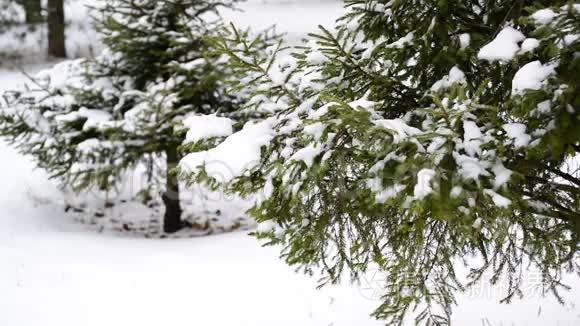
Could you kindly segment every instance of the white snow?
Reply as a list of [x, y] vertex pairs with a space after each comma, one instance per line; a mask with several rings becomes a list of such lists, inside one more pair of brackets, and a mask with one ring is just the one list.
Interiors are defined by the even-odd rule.
[[480, 176], [488, 176], [491, 174], [486, 170], [490, 167], [488, 162], [480, 160], [478, 158], [460, 154], [454, 151], [453, 155], [456, 162], [459, 168], [458, 173], [465, 179], [469, 179], [478, 180]]
[[480, 130], [476, 123], [472, 121], [466, 120], [463, 125], [464, 127], [464, 140], [463, 145], [466, 152], [469, 156], [474, 156], [477, 154], [481, 154], [481, 146], [483, 143], [483, 135]]
[[181, 326], [202, 325], [305, 326], [333, 325], [340, 326], [378, 326], [382, 324], [367, 316], [378, 302], [367, 299], [357, 287], [346, 285], [317, 290], [315, 280], [295, 273], [278, 258], [278, 248], [262, 248], [257, 241], [243, 232], [194, 239], [143, 239], [95, 233], [77, 224], [71, 219], [63, 216], [63, 208], [52, 194], [58, 192], [41, 173], [33, 173], [31, 164], [1, 144], [0, 150], [3, 160], [1, 174], [3, 185], [1, 189], [0, 236], [0, 324], [26, 326], [104, 326], [139, 325], [143, 326], [166, 325]]
[[540, 44], [539, 40], [538, 40], [534, 38], [527, 38], [522, 42], [520, 53], [526, 53], [534, 51]]
[[356, 109], [361, 108], [368, 111], [369, 110], [370, 110], [378, 104], [379, 103], [372, 101], [370, 101], [365, 97], [358, 99], [349, 103], [349, 106]]
[[525, 65], [515, 73], [512, 83], [512, 95], [521, 95], [527, 90], [538, 90], [542, 88], [546, 79], [555, 73], [554, 65], [548, 64], [544, 65], [539, 61], [534, 61]]
[[87, 154], [88, 154], [102, 148], [112, 148], [112, 143], [107, 141], [101, 141], [98, 139], [94, 138], [90, 138], [83, 141], [77, 145], [77, 149], [81, 152]]
[[478, 58], [481, 60], [494, 61], [502, 61], [506, 62], [511, 60], [520, 49], [518, 43], [524, 41], [525, 36], [519, 31], [510, 26], [507, 26], [501, 31], [499, 33], [493, 41], [481, 48], [478, 54]]
[[194, 143], [203, 140], [218, 137], [225, 137], [230, 136], [233, 132], [233, 122], [231, 119], [214, 115], [192, 115], [183, 120], [183, 124], [188, 130], [186, 137], [185, 143]]
[[458, 186], [454, 186], [450, 192], [450, 197], [453, 198], [458, 198], [463, 192], [464, 191], [462, 187]]
[[418, 135], [422, 133], [421, 130], [414, 127], [409, 126], [404, 120], [400, 119], [382, 119], [373, 121], [374, 124], [380, 127], [391, 131], [394, 133], [393, 140], [396, 143], [400, 142], [409, 137], [410, 136]]
[[469, 46], [471, 41], [471, 37], [470, 34], [465, 33], [459, 35], [460, 47], [461, 49], [465, 49]]
[[78, 72], [82, 71], [81, 66], [84, 59], [80, 59], [76, 60], [69, 60], [55, 64], [55, 65], [45, 69], [43, 69], [34, 75], [34, 79], [36, 79], [43, 83], [48, 83], [52, 89], [57, 89], [64, 88], [70, 85], [75, 79], [75, 77], [78, 77]]
[[260, 157], [262, 147], [270, 142], [274, 135], [273, 126], [275, 120], [272, 117], [264, 121], [256, 123], [252, 122], [248, 122], [242, 130], [230, 136], [217, 146], [207, 151], [192, 153], [185, 156], [181, 161], [180, 166], [186, 172], [195, 173], [201, 168], [205, 168], [208, 174], [216, 179], [217, 181], [226, 183], [238, 176], [242, 175], [247, 171], [254, 167], [258, 162]]
[[405, 36], [394, 42], [388, 45], [387, 44], [387, 48], [402, 48], [407, 45], [412, 43], [414, 38], [414, 34], [412, 31]]
[[281, 227], [276, 223], [270, 220], [267, 221], [259, 223], [256, 229], [256, 232], [262, 233], [266, 233], [274, 231], [275, 232], [280, 231]]
[[556, 16], [556, 13], [551, 9], [542, 9], [537, 11], [533, 14], [530, 17], [534, 20], [536, 24], [543, 25], [549, 24]]
[[112, 119], [112, 115], [106, 111], [94, 109], [81, 108], [77, 111], [79, 116], [87, 119], [83, 126], [84, 131], [85, 130], [93, 128], [97, 128], [104, 122], [106, 122]]
[[512, 173], [512, 171], [506, 168], [501, 162], [497, 162], [492, 168], [492, 170], [496, 177], [495, 176], [494, 183], [494, 189], [497, 189], [501, 187], [510, 180]]
[[208, 61], [204, 58], [199, 58], [189, 62], [180, 64], [180, 67], [184, 69], [189, 71], [194, 70], [199, 67], [205, 65], [207, 62]]
[[316, 145], [315, 144], [311, 144], [295, 152], [289, 159], [291, 161], [301, 161], [305, 163], [307, 167], [311, 167], [313, 164], [316, 157], [322, 153], [324, 146], [320, 144]]
[[501, 208], [506, 208], [511, 204], [511, 200], [499, 194], [492, 190], [488, 189], [487, 188], [484, 192], [489, 196], [491, 197], [494, 204]]
[[332, 30], [334, 25], [335, 20], [343, 14], [342, 1], [328, 0], [250, 0], [239, 3], [239, 7], [240, 11], [224, 11], [223, 14], [227, 24], [231, 21], [241, 28], [246, 28], [250, 27], [255, 30], [264, 30], [275, 25], [277, 33], [285, 33], [287, 40], [293, 44], [299, 44], [306, 34], [313, 32], [318, 32], [318, 25], [322, 25]]
[[382, 191], [376, 194], [375, 199], [376, 203], [384, 203], [388, 200], [395, 197], [402, 191], [406, 188], [404, 185], [399, 184], [395, 184], [395, 185], [387, 187]]
[[552, 105], [552, 104], [550, 100], [546, 100], [539, 103], [538, 104], [536, 110], [539, 114], [546, 114], [550, 113]]
[[305, 134], [313, 136], [315, 140], [319, 140], [322, 136], [326, 127], [325, 123], [319, 122], [315, 122], [317, 123], [310, 124], [305, 126], [303, 130]]
[[526, 132], [527, 127], [523, 124], [519, 123], [509, 123], [502, 126], [502, 127], [506, 132], [508, 137], [512, 139], [516, 148], [520, 148], [529, 145], [532, 138]]
[[465, 76], [464, 72], [460, 70], [456, 65], [450, 70], [449, 74], [442, 79], [436, 82], [431, 88], [431, 90], [436, 92], [442, 90], [449, 88], [456, 83], [465, 83]]
[[464, 140], [471, 141], [469, 140], [479, 139], [483, 137], [483, 135], [480, 130], [476, 123], [472, 121], [467, 120], [463, 122], [464, 132]]
[[414, 199], [422, 199], [426, 197], [433, 192], [433, 188], [431, 186], [431, 180], [435, 177], [436, 173], [433, 169], [423, 169], [418, 172], [417, 177], [417, 182], [414, 188]]
[[562, 41], [561, 44], [564, 47], [570, 46], [572, 44], [577, 40], [580, 38], [580, 34], [568, 34], [564, 36]]
[[322, 52], [322, 51], [317, 50], [319, 51], [313, 51], [307, 54], [306, 60], [310, 63], [314, 65], [321, 65], [328, 61], [329, 60]]

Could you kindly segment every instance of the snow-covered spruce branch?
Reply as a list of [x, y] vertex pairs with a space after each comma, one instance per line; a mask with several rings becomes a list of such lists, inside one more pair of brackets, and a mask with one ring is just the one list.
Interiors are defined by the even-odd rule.
[[[509, 280], [504, 303], [522, 295], [522, 270], [529, 263], [543, 273], [542, 289], [558, 295], [563, 270], [578, 269], [578, 245], [580, 238], [578, 168], [566, 172], [563, 167], [574, 162], [580, 140], [577, 126], [580, 58], [580, 5], [556, 0], [547, 8], [538, 1], [376, 1], [347, 0], [347, 12], [334, 29], [327, 28], [287, 56], [274, 50], [276, 60], [266, 51], [248, 51], [250, 41], [238, 36], [224, 39], [224, 51], [236, 68], [237, 88], [248, 95], [253, 109], [274, 112], [261, 122], [251, 122], [211, 150], [187, 155], [181, 162], [184, 173], [197, 181], [210, 180], [212, 184], [247, 196], [260, 195], [251, 213], [261, 223], [257, 236], [283, 246], [283, 258], [309, 273], [322, 270], [323, 282], [338, 282], [346, 272], [355, 280], [372, 265], [386, 273], [384, 302], [374, 314], [388, 323], [400, 324], [410, 315], [423, 324], [449, 324], [456, 292], [471, 286], [488, 271], [493, 275], [491, 282], [505, 275]], [[231, 168], [228, 179], [212, 180], [206, 164], [217, 161]], [[458, 277], [455, 266], [462, 262], [473, 269], [467, 280]]]

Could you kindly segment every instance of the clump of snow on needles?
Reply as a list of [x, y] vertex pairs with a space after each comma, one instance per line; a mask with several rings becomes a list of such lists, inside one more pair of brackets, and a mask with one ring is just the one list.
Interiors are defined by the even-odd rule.
[[532, 38], [528, 38], [524, 40], [521, 46], [521, 53], [524, 53], [531, 52], [537, 48], [540, 44], [540, 42], [538, 39]]
[[460, 48], [463, 49], [467, 48], [470, 44], [471, 40], [471, 38], [470, 34], [466, 33], [459, 35]]
[[188, 117], [183, 121], [183, 125], [188, 129], [185, 142], [188, 143], [194, 143], [206, 139], [218, 137], [225, 137], [230, 136], [233, 132], [233, 122], [231, 119], [214, 115], [195, 115]]
[[430, 89], [436, 92], [441, 90], [444, 89], [450, 88], [453, 84], [458, 83], [465, 83], [465, 75], [463, 71], [461, 70], [456, 66], [455, 66], [450, 70], [449, 74], [442, 79], [436, 82]]
[[402, 191], [406, 188], [406, 186], [399, 184], [395, 184], [395, 185], [387, 187], [382, 191], [376, 194], [375, 199], [376, 203], [384, 203], [389, 199], [395, 197]]
[[411, 44], [414, 38], [414, 34], [412, 31], [405, 36], [394, 42], [388, 45], [387, 44], [387, 48], [402, 48], [409, 44]]
[[181, 160], [180, 167], [184, 172], [195, 173], [203, 169], [211, 176], [219, 182], [226, 183], [243, 174], [254, 166], [259, 161], [262, 147], [270, 142], [274, 135], [274, 118], [270, 118], [258, 123], [248, 122], [241, 131], [233, 134], [227, 138], [219, 145], [209, 150], [189, 154]]
[[308, 168], [312, 166], [316, 157], [322, 153], [324, 146], [320, 144], [315, 145], [311, 144], [299, 150], [290, 157], [289, 161], [301, 161], [305, 163]]
[[[70, 122], [84, 119], [86, 120], [83, 126], [83, 130], [86, 130], [98, 128], [103, 122], [109, 121], [112, 119], [112, 115], [108, 112], [102, 110], [94, 109], [89, 109], [82, 107], [77, 111], [73, 111], [66, 114], [60, 115], [55, 116], [55, 120], [61, 122]], [[72, 99], [73, 104], [75, 99]]]
[[519, 95], [523, 94], [525, 90], [539, 90], [543, 85], [545, 80], [550, 76], [555, 73], [554, 65], [544, 65], [539, 61], [533, 61], [523, 66], [514, 76], [512, 83], [512, 95]]
[[435, 177], [436, 173], [433, 169], [423, 169], [419, 171], [417, 177], [418, 179], [414, 189], [414, 197], [417, 199], [422, 199], [429, 195], [434, 190], [431, 186], [431, 180]]
[[400, 119], [381, 119], [373, 121], [374, 124], [384, 129], [390, 130], [394, 133], [393, 138], [394, 143], [398, 143], [402, 141], [410, 136], [420, 135], [422, 132], [421, 130], [414, 127], [409, 126], [404, 120]]
[[473, 157], [477, 154], [481, 154], [481, 146], [483, 143], [483, 135], [480, 129], [475, 122], [466, 120], [468, 121], [464, 121], [464, 141], [463, 145], [465, 150], [468, 155]]
[[510, 180], [510, 179], [512, 175], [512, 171], [506, 168], [501, 162], [497, 162], [492, 168], [492, 170], [496, 177], [495, 176], [494, 183], [494, 188], [497, 189], [501, 187]]
[[494, 61], [502, 61], [506, 62], [511, 60], [520, 49], [518, 43], [522, 42], [526, 37], [519, 31], [510, 26], [507, 26], [499, 33], [493, 41], [481, 48], [478, 54], [478, 58], [481, 60]]
[[487, 188], [484, 192], [489, 196], [490, 196], [495, 205], [502, 208], [506, 208], [511, 204], [511, 200], [499, 194], [492, 190], [488, 189]]
[[536, 11], [533, 15], [532, 13], [531, 17], [535, 22], [536, 24], [543, 25], [549, 24], [556, 16], [556, 14], [553, 10], [546, 8], [548, 9], [543, 9]]
[[508, 137], [512, 139], [516, 148], [524, 147], [529, 144], [531, 140], [531, 136], [526, 133], [526, 125], [519, 123], [509, 123], [502, 126], [502, 127], [506, 132]]

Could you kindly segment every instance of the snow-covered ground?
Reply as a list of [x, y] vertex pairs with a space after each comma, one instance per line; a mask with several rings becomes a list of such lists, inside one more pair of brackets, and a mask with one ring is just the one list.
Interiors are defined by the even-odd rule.
[[235, 12], [229, 11], [222, 13], [226, 22], [230, 21], [243, 28], [249, 27], [255, 30], [263, 30], [275, 25], [278, 32], [284, 33], [288, 42], [296, 44], [309, 33], [318, 32], [318, 26], [322, 25], [331, 29], [334, 24], [335, 20], [343, 14], [342, 0], [249, 0], [240, 4], [241, 12]]
[[[258, 242], [243, 232], [192, 239], [174, 239], [158, 240], [121, 237], [110, 234], [94, 233], [65, 216], [55, 188], [41, 171], [33, 171], [33, 164], [5, 145], [0, 143], [0, 285], [0, 325], [28, 326], [119, 325], [229, 325], [376, 325], [367, 316], [374, 303], [362, 296], [356, 287], [342, 286], [319, 291], [315, 290], [315, 281], [296, 274], [279, 260], [275, 248], [261, 248]], [[11, 73], [0, 72], [2, 86], [18, 81], [19, 77]]]
[[[0, 325], [15, 326], [88, 326], [147, 325], [260, 326], [280, 325], [297, 326], [359, 326], [382, 325], [367, 315], [379, 304], [375, 290], [382, 285], [380, 275], [370, 274], [358, 285], [344, 285], [315, 290], [316, 280], [296, 273], [279, 260], [277, 248], [261, 248], [259, 243], [242, 231], [223, 235], [188, 239], [145, 239], [93, 232], [62, 214], [63, 208], [57, 190], [41, 171], [34, 171], [32, 162], [0, 142]], [[571, 283], [576, 289], [564, 296], [570, 301], [562, 307], [552, 299], [542, 299], [532, 286], [538, 275], [529, 274], [530, 287], [525, 293], [529, 298], [509, 305], [498, 305], [502, 287], [490, 288], [484, 284], [461, 297], [454, 316], [455, 325], [543, 325], [580, 325], [580, 307], [574, 306], [580, 297], [580, 282], [576, 279]], [[299, 4], [281, 1], [254, 0], [244, 5], [245, 13], [230, 14], [236, 22], [262, 28], [279, 21], [279, 30], [289, 32], [290, 37], [296, 40], [320, 23], [328, 25], [340, 14], [339, 1], [324, 1], [298, 0]], [[25, 77], [16, 71], [0, 70], [0, 92], [25, 82]], [[38, 66], [25, 69], [31, 72], [38, 70]]]

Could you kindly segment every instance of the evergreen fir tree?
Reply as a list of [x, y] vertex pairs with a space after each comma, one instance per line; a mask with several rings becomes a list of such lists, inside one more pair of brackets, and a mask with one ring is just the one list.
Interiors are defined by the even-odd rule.
[[[338, 22], [335, 31], [323, 28], [289, 56], [285, 55], [280, 43], [267, 42], [268, 52], [255, 49], [265, 43], [233, 28], [215, 43], [230, 57], [234, 70], [233, 88], [251, 94], [247, 109], [275, 113], [261, 122], [249, 124], [206, 153], [190, 153], [181, 162], [182, 171], [189, 179], [223, 187], [247, 196], [260, 195], [251, 213], [261, 223], [257, 236], [283, 246], [283, 259], [309, 273], [322, 270], [324, 283], [338, 283], [347, 272], [355, 281], [374, 264], [386, 274], [383, 303], [373, 315], [392, 326], [413, 315], [416, 322], [431, 325], [449, 324], [456, 293], [480, 281], [485, 272], [492, 272], [492, 284], [505, 275], [509, 284], [502, 303], [523, 295], [521, 269], [536, 268], [541, 271], [543, 289], [558, 297], [563, 273], [579, 269], [580, 211], [580, 178], [577, 159], [580, 148], [580, 39], [580, 5], [569, 1], [516, 0], [441, 0], [345, 0], [347, 12]], [[203, 168], [213, 160], [222, 160], [235, 174], [226, 180], [213, 180]], [[457, 274], [456, 266], [464, 264], [471, 269], [466, 280]], [[226, 154], [231, 147], [247, 153], [243, 158]]]
[[[206, 38], [216, 33], [220, 26], [218, 8], [232, 6], [235, 1], [177, 0], [107, 0], [95, 13], [97, 27], [102, 34], [106, 48], [100, 56], [93, 60], [84, 59], [65, 62], [39, 74], [35, 81], [36, 87], [25, 92], [10, 93], [8, 97], [8, 108], [2, 110], [0, 133], [8, 137], [22, 152], [33, 156], [41, 168], [45, 169], [65, 186], [84, 192], [96, 189], [110, 191], [122, 183], [125, 173], [139, 164], [162, 157], [166, 160], [165, 190], [162, 197], [165, 205], [164, 231], [175, 232], [182, 228], [178, 179], [172, 170], [180, 158], [179, 148], [185, 139], [185, 133], [180, 126], [189, 115], [202, 114], [214, 114], [227, 115], [234, 110], [237, 100], [225, 94], [220, 81], [224, 73], [219, 57], [209, 52]], [[153, 180], [146, 198], [154, 197], [156, 188], [164, 188]], [[148, 163], [149, 170], [155, 168]]]

